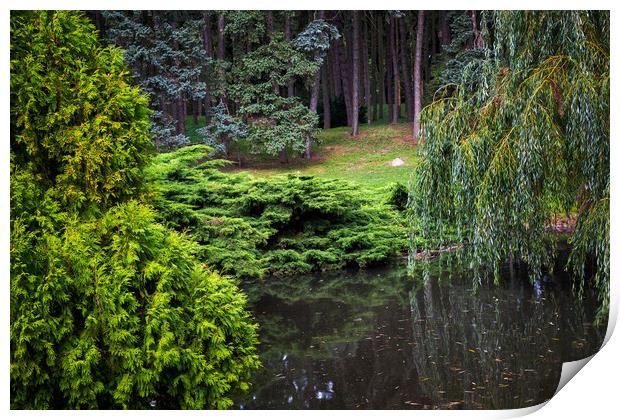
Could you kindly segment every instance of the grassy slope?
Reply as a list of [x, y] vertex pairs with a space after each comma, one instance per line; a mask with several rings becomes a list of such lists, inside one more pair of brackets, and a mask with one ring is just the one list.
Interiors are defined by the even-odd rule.
[[[232, 165], [225, 170], [237, 172], [246, 171], [259, 178], [292, 173], [328, 178], [337, 178], [356, 182], [375, 190], [393, 182], [408, 183], [409, 177], [418, 162], [417, 147], [414, 143], [411, 134], [411, 126], [406, 123], [391, 125], [381, 123], [370, 126], [363, 123], [360, 127], [360, 136], [356, 138], [351, 137], [349, 127], [320, 130], [319, 143], [315, 147], [313, 159], [309, 162], [297, 156], [289, 156], [289, 164], [279, 164], [277, 157], [263, 156], [241, 152], [242, 166]], [[389, 166], [389, 162], [397, 157], [402, 159], [406, 164], [396, 167]], [[189, 137], [194, 141], [194, 126], [188, 118], [187, 124]]]

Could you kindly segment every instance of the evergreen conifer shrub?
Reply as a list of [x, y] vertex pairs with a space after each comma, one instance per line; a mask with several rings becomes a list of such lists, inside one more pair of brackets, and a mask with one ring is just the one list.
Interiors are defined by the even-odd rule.
[[196, 244], [155, 222], [156, 215], [140, 195], [144, 166], [149, 160], [149, 113], [146, 100], [129, 82], [120, 50], [98, 46], [93, 26], [78, 12], [34, 11], [11, 14], [11, 126], [10, 365], [11, 407], [16, 409], [125, 408], [224, 408], [233, 404], [228, 396], [234, 388], [247, 389], [246, 377], [259, 364], [256, 352], [256, 327], [245, 308], [245, 297], [232, 281], [207, 270], [194, 256]]

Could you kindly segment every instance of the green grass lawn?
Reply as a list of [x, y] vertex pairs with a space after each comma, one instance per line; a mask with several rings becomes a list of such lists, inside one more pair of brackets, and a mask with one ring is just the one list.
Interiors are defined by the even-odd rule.
[[[257, 177], [265, 177], [293, 173], [328, 178], [337, 178], [357, 182], [374, 189], [383, 187], [393, 182], [400, 182], [406, 185], [419, 157], [416, 146], [411, 135], [411, 125], [406, 123], [390, 125], [384, 123], [370, 126], [363, 123], [360, 127], [360, 134], [358, 138], [352, 138], [349, 127], [342, 127], [320, 131], [318, 144], [315, 145], [313, 159], [309, 161], [297, 156], [289, 156], [289, 164], [279, 164], [278, 157], [248, 154], [247, 146], [241, 146], [241, 167], [237, 164], [228, 166], [224, 170], [237, 172], [246, 171]], [[193, 122], [188, 119], [187, 124], [188, 136], [194, 141], [198, 140]], [[395, 158], [400, 158], [406, 163], [401, 166], [393, 167], [388, 164]], [[234, 150], [231, 159], [235, 159], [236, 151]], [[199, 121], [198, 126], [204, 125], [204, 121]]]

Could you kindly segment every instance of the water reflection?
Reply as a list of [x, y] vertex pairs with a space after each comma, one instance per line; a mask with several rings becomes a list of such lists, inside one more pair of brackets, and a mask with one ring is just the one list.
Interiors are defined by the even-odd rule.
[[256, 317], [260, 325], [261, 357], [264, 367], [256, 374], [250, 393], [236, 397], [239, 408], [333, 409], [476, 408], [494, 409], [523, 407], [540, 403], [551, 397], [559, 380], [562, 362], [585, 357], [598, 351], [605, 333], [605, 325], [593, 327], [596, 302], [590, 294], [580, 300], [575, 297], [566, 276], [552, 276], [532, 286], [517, 273], [504, 272], [499, 287], [484, 283], [474, 290], [469, 275], [442, 272], [431, 275], [427, 284], [414, 287], [414, 282], [407, 277], [404, 263], [382, 269], [268, 280], [246, 285]]

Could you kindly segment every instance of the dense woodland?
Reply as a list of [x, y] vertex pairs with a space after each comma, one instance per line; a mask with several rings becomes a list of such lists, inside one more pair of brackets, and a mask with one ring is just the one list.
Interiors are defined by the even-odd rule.
[[286, 160], [289, 153], [303, 153], [309, 159], [318, 127], [350, 126], [352, 135], [359, 136], [359, 123], [369, 123], [386, 118], [395, 124], [401, 117], [414, 124], [413, 131], [416, 138], [422, 105], [430, 102], [439, 86], [457, 81], [461, 70], [470, 60], [482, 56], [481, 11], [422, 11], [418, 12], [382, 11], [206, 11], [199, 12], [139, 11], [135, 12], [89, 12], [102, 40], [123, 48], [134, 79], [151, 98], [151, 107], [156, 110], [153, 130], [157, 147], [164, 150], [188, 144], [185, 122], [189, 115], [196, 121], [203, 114], [209, 123], [202, 132], [205, 142], [221, 148], [226, 156], [231, 155], [234, 142], [247, 137], [255, 148]]
[[[421, 11], [32, 11], [11, 13], [11, 406], [17, 408], [230, 408], [232, 393], [248, 390], [250, 375], [261, 365], [255, 349], [260, 337], [238, 282], [352, 267], [363, 268], [408, 255], [411, 273], [426, 272], [431, 256], [456, 249], [479, 285], [483, 276], [498, 279], [501, 263], [527, 272], [532, 282], [553, 268], [558, 243], [568, 243], [571, 252], [567, 267], [581, 290], [597, 290], [601, 320], [609, 308], [609, 12]], [[334, 177], [322, 178], [294, 172], [261, 179], [239, 171], [256, 157], [275, 166], [303, 162], [326, 166], [320, 145], [338, 126], [355, 145], [371, 141], [372, 128], [406, 124], [407, 135], [400, 148], [419, 151], [419, 160], [409, 174], [376, 188]], [[569, 227], [560, 232], [556, 228], [559, 218]]]

